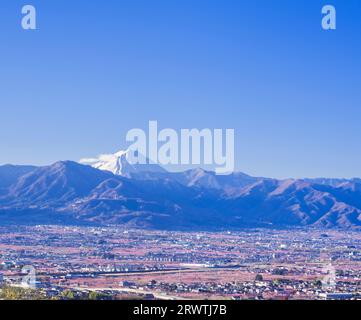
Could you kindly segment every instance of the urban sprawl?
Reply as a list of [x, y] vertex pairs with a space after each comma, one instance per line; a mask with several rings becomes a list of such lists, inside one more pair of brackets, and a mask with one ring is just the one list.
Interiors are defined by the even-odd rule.
[[133, 230], [112, 227], [16, 226], [18, 227], [0, 227], [0, 291], [16, 288], [36, 290], [45, 299], [87, 299], [91, 297], [99, 299], [179, 300], [184, 299], [255, 299], [259, 300], [270, 299], [292, 300], [297, 299], [361, 299], [361, 233], [349, 231], [300, 229], [281, 230], [255, 229], [236, 232], [184, 232]]

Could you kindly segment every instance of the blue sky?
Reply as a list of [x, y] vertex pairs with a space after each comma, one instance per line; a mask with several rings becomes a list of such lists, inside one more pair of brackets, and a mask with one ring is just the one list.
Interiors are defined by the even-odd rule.
[[[158, 120], [160, 128], [234, 128], [236, 132], [236, 165], [238, 170], [254, 175], [274, 177], [348, 177], [361, 176], [360, 122], [361, 118], [361, 2], [357, 0], [252, 0], [247, 1], [235, 0], [91, 0], [27, 0], [1, 0], [0, 8], [0, 163], [33, 164], [43, 165], [62, 159], [77, 160], [102, 153], [113, 152], [125, 146], [125, 133], [132, 128], [147, 128], [148, 120]], [[38, 31], [21, 30], [21, 6], [32, 3], [38, 11]], [[321, 7], [326, 4], [334, 4], [337, 10], [337, 30], [327, 32], [321, 29]]]

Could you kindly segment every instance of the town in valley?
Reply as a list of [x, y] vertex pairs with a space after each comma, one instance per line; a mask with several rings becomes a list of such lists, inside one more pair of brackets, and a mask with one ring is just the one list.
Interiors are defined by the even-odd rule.
[[22, 279], [30, 276], [24, 271], [33, 268], [35, 278], [33, 291], [38, 293], [44, 299], [61, 299], [162, 300], [206, 299], [211, 300], [268, 300], [361, 299], [361, 233], [354, 231], [325, 230], [296, 228], [279, 230], [265, 229], [250, 229], [239, 231], [209, 232], [190, 232], [129, 229], [113, 226], [102, 227], [41, 225], [35, 226], [0, 226], [0, 279], [2, 288], [21, 288], [27, 291], [27, 284]]

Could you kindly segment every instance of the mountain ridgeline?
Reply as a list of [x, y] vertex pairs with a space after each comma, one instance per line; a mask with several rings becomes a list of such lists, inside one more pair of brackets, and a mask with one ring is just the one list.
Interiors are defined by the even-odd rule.
[[291, 227], [310, 226], [328, 228], [336, 227], [357, 229], [361, 228], [361, 179], [327, 179], [280, 180], [250, 176], [243, 173], [236, 173], [226, 176], [217, 176], [215, 173], [197, 169], [179, 173], [171, 173], [164, 170], [155, 170], [154, 164], [148, 172], [146, 164], [143, 170], [133, 169], [122, 175], [118, 168], [116, 173], [69, 161], [63, 161], [44, 167], [18, 166], [0, 166], [0, 224], [93, 224], [97, 225], [116, 224], [131, 227], [170, 230], [230, 230], [254, 227]]

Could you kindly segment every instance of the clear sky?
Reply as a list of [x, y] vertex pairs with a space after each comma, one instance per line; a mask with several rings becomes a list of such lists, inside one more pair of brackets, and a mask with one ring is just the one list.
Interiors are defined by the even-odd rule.
[[[125, 146], [125, 133], [132, 128], [147, 128], [148, 120], [157, 120], [161, 128], [234, 128], [236, 132], [236, 169], [253, 175], [273, 177], [361, 177], [361, 0], [123, 0], [26, 0], [0, 0], [0, 164], [49, 164], [58, 160], [73, 160], [113, 152]], [[32, 3], [37, 9], [38, 31], [25, 31], [21, 29], [21, 6]], [[337, 31], [324, 31], [321, 27], [321, 7], [326, 4], [334, 4], [337, 10]]]

